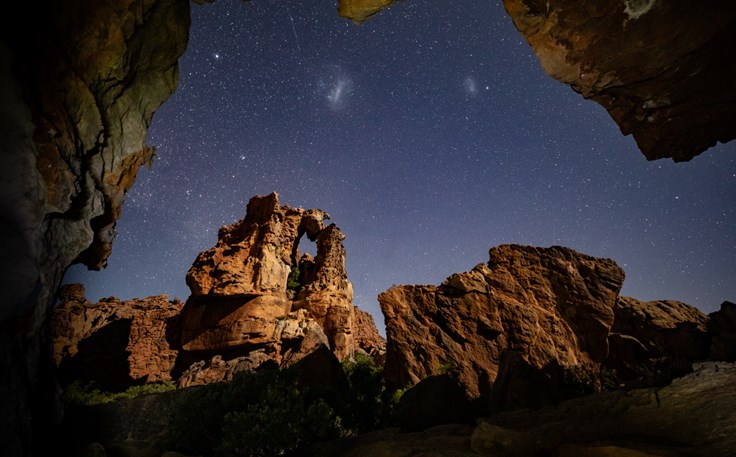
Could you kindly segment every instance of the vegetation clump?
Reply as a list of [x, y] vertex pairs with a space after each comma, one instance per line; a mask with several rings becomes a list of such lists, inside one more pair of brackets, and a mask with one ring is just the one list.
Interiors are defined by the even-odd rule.
[[177, 389], [172, 382], [163, 382], [151, 383], [138, 386], [133, 386], [122, 392], [110, 392], [102, 390], [93, 382], [84, 383], [79, 380], [75, 380], [66, 387], [62, 396], [62, 401], [65, 405], [72, 406], [90, 406], [109, 403], [119, 400], [133, 398], [141, 395], [164, 392]]
[[174, 408], [170, 429], [170, 447], [186, 454], [223, 457], [250, 456], [302, 455], [316, 442], [355, 435], [384, 426], [390, 414], [391, 396], [385, 386], [382, 372], [369, 356], [357, 355], [354, 360], [343, 362], [342, 366], [348, 382], [347, 389], [331, 385], [301, 383], [298, 370], [293, 368], [281, 370], [239, 373], [232, 382], [205, 385], [183, 391]]
[[298, 266], [294, 266], [289, 275], [287, 279], [287, 290], [291, 290], [297, 293], [301, 287], [301, 284], [299, 279], [300, 275], [300, 270]]

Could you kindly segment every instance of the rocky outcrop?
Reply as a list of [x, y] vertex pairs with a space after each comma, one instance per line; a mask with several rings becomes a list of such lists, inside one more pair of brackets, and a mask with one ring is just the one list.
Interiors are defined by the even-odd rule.
[[432, 374], [448, 368], [454, 370], [470, 398], [487, 395], [499, 372], [499, 365], [504, 354], [515, 353], [515, 359], [551, 378], [549, 384], [561, 389], [568, 378], [595, 377], [608, 353], [607, 337], [614, 320], [613, 308], [625, 274], [612, 260], [593, 258], [562, 247], [540, 248], [515, 245], [504, 245], [490, 249], [489, 264], [479, 264], [471, 271], [450, 276], [439, 286], [397, 286], [379, 295], [379, 301], [385, 318], [388, 343], [385, 370], [388, 381], [398, 386], [414, 383]]
[[[187, 283], [192, 292], [182, 313], [182, 349], [191, 352], [209, 352], [237, 348], [241, 351], [255, 350], [268, 346], [270, 352], [281, 354], [280, 344], [282, 328], [288, 321], [289, 312], [304, 310], [304, 318], [312, 319], [323, 329], [333, 353], [341, 360], [352, 356], [354, 345], [352, 330], [353, 326], [352, 286], [348, 280], [345, 268], [345, 251], [342, 245], [344, 236], [334, 224], [325, 227], [323, 220], [329, 219], [329, 214], [317, 209], [307, 210], [280, 205], [277, 193], [253, 197], [248, 204], [245, 219], [220, 229], [216, 246], [200, 254], [187, 274]], [[316, 258], [299, 253], [299, 243], [303, 236], [317, 244]]]
[[554, 78], [569, 85], [577, 92], [605, 107], [626, 136], [632, 134], [640, 149], [648, 159], [671, 158], [676, 161], [689, 160], [715, 144], [736, 138], [736, 94], [733, 90], [733, 82], [736, 78], [736, 3], [703, 3], [698, 1], [660, 2], [653, 0], [609, 0], [583, 6], [578, 2], [570, 0], [505, 0], [504, 5], [515, 24], [531, 46], [545, 71]]
[[177, 83], [177, 60], [186, 47], [189, 24], [188, 0], [86, 0], [78, 1], [22, 1], [0, 19], [0, 97], [3, 101], [0, 119], [1, 166], [4, 172], [0, 184], [0, 234], [0, 260], [4, 295], [0, 309], [0, 367], [5, 379], [0, 385], [0, 396], [6, 399], [0, 407], [1, 446], [5, 455], [28, 455], [36, 442], [41, 447], [53, 421], [54, 389], [48, 372], [51, 368], [46, 320], [64, 271], [75, 260], [96, 269], [104, 266], [114, 235], [114, 224], [139, 167], [152, 161], [154, 150], [146, 145], [146, 133], [154, 111], [172, 93]]
[[[192, 293], [185, 306], [161, 296], [125, 301], [109, 298], [93, 304], [85, 299], [83, 285], [65, 285], [60, 294], [61, 305], [54, 310], [52, 324], [54, 359], [64, 382], [93, 380], [107, 390], [120, 390], [133, 384], [173, 380], [181, 387], [231, 380], [237, 372], [292, 366], [322, 348], [328, 348], [340, 359], [351, 357], [356, 348], [377, 357], [385, 348], [385, 341], [380, 337], [371, 316], [352, 306], [352, 286], [347, 280], [342, 234], [334, 224], [325, 226], [323, 221], [330, 217], [320, 209], [307, 210], [280, 205], [276, 193], [251, 198], [245, 219], [220, 230], [217, 246], [199, 255], [186, 276]], [[300, 254], [299, 241], [304, 236], [317, 243], [317, 257]], [[353, 339], [356, 324], [358, 340]]]
[[54, 361], [59, 369], [59, 379], [64, 384], [75, 380], [94, 381], [101, 387], [108, 390], [122, 390], [133, 385], [153, 382], [172, 381], [171, 373], [174, 368], [178, 352], [179, 314], [183, 305], [176, 301], [169, 301], [166, 295], [123, 301], [113, 298], [104, 299], [97, 303], [90, 303], [84, 296], [84, 288], [81, 284], [63, 285], [60, 294], [60, 305], [54, 309], [51, 324], [54, 352]]
[[671, 379], [688, 373], [693, 362], [705, 360], [709, 357], [710, 336], [707, 331], [708, 317], [692, 306], [676, 301], [658, 301], [644, 302], [628, 297], [619, 297], [614, 307], [615, 319], [608, 338], [610, 350], [605, 364], [608, 369], [613, 370], [617, 382], [632, 386], [664, 385]]

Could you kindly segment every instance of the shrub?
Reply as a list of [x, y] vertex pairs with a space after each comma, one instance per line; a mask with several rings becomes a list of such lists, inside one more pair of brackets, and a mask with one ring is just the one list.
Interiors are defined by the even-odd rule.
[[299, 279], [300, 275], [300, 270], [298, 266], [294, 266], [287, 279], [287, 289], [292, 291], [298, 292], [301, 286]]
[[381, 426], [390, 413], [389, 409], [391, 405], [384, 401], [386, 389], [382, 370], [376, 366], [372, 357], [362, 354], [356, 354], [353, 361], [347, 360], [343, 362], [343, 368], [349, 381], [349, 388], [343, 397], [340, 410], [342, 414], [343, 424], [349, 434], [356, 434], [375, 429]]
[[133, 386], [122, 392], [108, 392], [99, 389], [93, 381], [84, 384], [81, 380], [75, 380], [64, 388], [64, 392], [62, 396], [62, 402], [69, 406], [89, 406], [108, 403], [124, 399], [133, 398], [142, 395], [168, 391], [176, 389], [175, 385], [170, 382], [161, 382], [145, 384], [140, 386]]
[[250, 373], [239, 373], [232, 382], [214, 384], [188, 389], [176, 404], [172, 420], [169, 446], [186, 453], [227, 457], [236, 456], [260, 456], [285, 455], [296, 452], [314, 442], [344, 435], [340, 425], [341, 420], [330, 403], [335, 403], [324, 390], [311, 385], [301, 386], [298, 381], [298, 373], [292, 369]]
[[168, 447], [189, 454], [226, 457], [247, 456], [302, 455], [314, 442], [341, 437], [351, 436], [383, 426], [394, 404], [384, 382], [382, 370], [375, 365], [371, 357], [359, 354], [353, 360], [342, 362], [348, 381], [348, 389], [327, 385], [303, 384], [299, 378], [299, 372], [295, 369], [239, 373], [233, 381], [191, 388], [183, 391], [174, 408], [170, 430]]

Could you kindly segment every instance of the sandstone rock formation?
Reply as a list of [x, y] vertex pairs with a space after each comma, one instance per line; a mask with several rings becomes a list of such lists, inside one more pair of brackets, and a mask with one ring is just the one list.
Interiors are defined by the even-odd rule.
[[[671, 158], [676, 161], [687, 161], [719, 142], [726, 142], [736, 138], [736, 97], [732, 82], [736, 79], [736, 4], [711, 2], [706, 5], [696, 0], [665, 2], [653, 0], [609, 0], [583, 5], [573, 0], [504, 0], [505, 9], [532, 48], [545, 71], [588, 99], [594, 100], [606, 109], [625, 135], [632, 134], [642, 152], [648, 159]], [[360, 23], [390, 5], [395, 0], [340, 0], [339, 14]]]
[[[321, 327], [314, 319], [307, 317], [306, 310], [300, 310], [289, 313], [265, 324], [261, 321], [255, 324], [273, 331], [268, 334], [261, 334], [259, 341], [244, 343], [235, 348], [225, 352], [228, 356], [215, 355], [210, 360], [201, 360], [201, 355], [195, 353], [183, 355], [181, 364], [189, 366], [185, 372], [178, 377], [177, 386], [185, 387], [232, 380], [236, 373], [243, 371], [253, 371], [266, 367], [274, 368], [292, 366], [318, 350], [329, 347], [328, 339]], [[205, 354], [217, 351], [204, 349]], [[253, 320], [246, 318], [244, 326]], [[198, 360], [190, 365], [189, 365], [190, 360]]]
[[60, 294], [60, 305], [54, 309], [51, 324], [54, 352], [54, 361], [59, 369], [59, 378], [64, 384], [75, 380], [94, 381], [101, 387], [108, 390], [122, 390], [132, 385], [161, 381], [172, 381], [171, 373], [174, 368], [178, 352], [179, 314], [184, 304], [169, 301], [167, 296], [163, 295], [125, 301], [109, 298], [93, 304], [84, 298], [84, 287], [79, 284], [63, 285]]
[[[352, 356], [354, 344], [352, 332], [353, 324], [352, 288], [345, 269], [345, 253], [342, 243], [344, 236], [334, 224], [325, 227], [324, 222], [330, 215], [318, 209], [307, 210], [280, 205], [277, 193], [253, 197], [248, 204], [245, 219], [220, 229], [216, 246], [200, 254], [187, 274], [187, 283], [192, 292], [182, 313], [182, 348], [188, 352], [219, 351], [238, 347], [244, 350], [268, 346], [279, 364], [283, 355], [280, 335], [289, 312], [302, 310], [323, 329], [332, 350], [340, 360]], [[300, 255], [299, 242], [303, 236], [317, 243], [317, 256]], [[298, 285], [290, 290], [287, 286], [289, 274], [299, 268]]]
[[29, 455], [35, 445], [41, 447], [53, 421], [54, 389], [51, 383], [47, 316], [65, 269], [76, 260], [96, 269], [104, 266], [114, 235], [114, 223], [121, 210], [125, 193], [131, 186], [140, 165], [150, 163], [155, 151], [146, 145], [146, 133], [154, 111], [173, 92], [178, 80], [177, 60], [186, 47], [189, 24], [188, 0], [84, 0], [80, 1], [21, 1], [0, 18], [0, 121], [0, 164], [4, 172], [0, 183], [0, 234], [0, 260], [4, 295], [0, 309], [0, 368], [5, 380], [0, 385], [0, 397], [7, 399], [0, 406], [0, 445], [5, 455]]
[[[498, 373], [502, 356], [512, 350], [527, 365], [550, 376], [560, 377], [572, 370], [577, 377], [596, 376], [608, 353], [607, 337], [614, 320], [613, 308], [625, 274], [612, 260], [593, 258], [562, 247], [540, 248], [515, 245], [504, 245], [490, 249], [489, 264], [479, 264], [471, 271], [450, 276], [439, 286], [397, 286], [379, 295], [379, 301], [386, 320], [388, 343], [385, 370], [387, 380], [398, 386], [414, 383], [448, 366], [455, 371], [470, 398], [487, 394]], [[549, 383], [563, 385], [564, 379], [553, 379]]]
[[[47, 382], [49, 337], [43, 329], [64, 270], [76, 260], [96, 269], [103, 266], [114, 236], [114, 223], [139, 166], [151, 162], [154, 153], [144, 142], [153, 111], [173, 92], [177, 79], [177, 60], [186, 45], [189, 22], [189, 3], [185, 0], [32, 1], [14, 3], [13, 12], [0, 16], [0, 126], [2, 176], [0, 185], [2, 289], [6, 292], [0, 310], [0, 368], [7, 380], [0, 384], [0, 397], [11, 399], [0, 406], [1, 447], [10, 455], [28, 455], [39, 439], [33, 439], [32, 422], [42, 437], [53, 420], [53, 386]], [[593, 74], [605, 74], [609, 57], [619, 56], [643, 73], [659, 65], [663, 72], [619, 88], [608, 86], [591, 96], [605, 103], [626, 133], [632, 131], [648, 157], [670, 156], [684, 161], [715, 141], [733, 139], [733, 92], [728, 84], [733, 78], [733, 4], [705, 4], [690, 0], [684, 3], [626, 2], [624, 10], [638, 19], [626, 21], [626, 31], [638, 26], [632, 54], [621, 55], [621, 40], [612, 33], [613, 53], [586, 52]], [[559, 31], [555, 26], [570, 24], [569, 30], [593, 30], [585, 36], [607, 39], [608, 33], [596, 32], [593, 24], [576, 23], [572, 14], [546, 15], [559, 10], [557, 1], [546, 5], [528, 2], [530, 8], [517, 8], [526, 22], [533, 23], [536, 15], [546, 31]], [[387, 0], [341, 0], [341, 11], [363, 19], [387, 5]], [[549, 40], [550, 46], [569, 46], [572, 51], [586, 48], [586, 42], [568, 34], [569, 42]], [[605, 20], [608, 6], [596, 4], [588, 15], [594, 20]], [[662, 13], [679, 7], [681, 14], [670, 17]], [[616, 2], [613, 17], [621, 19], [621, 5]], [[579, 76], [583, 81], [591, 71], [584, 67]], [[646, 130], [650, 113], [656, 125]], [[537, 52], [544, 55], [544, 45], [536, 46]]]
[[615, 371], [616, 380], [634, 386], [660, 385], [665, 384], [672, 378], [681, 376], [688, 373], [693, 362], [708, 359], [709, 354], [710, 336], [707, 331], [708, 317], [692, 306], [676, 301], [660, 301], [644, 302], [628, 297], [619, 297], [614, 307], [615, 319], [609, 335], [609, 343], [610, 349], [606, 364], [608, 368]]
[[[52, 324], [54, 359], [64, 382], [75, 380], [94, 380], [107, 390], [120, 390], [134, 383], [174, 380], [181, 387], [231, 380], [238, 371], [292, 366], [322, 348], [328, 348], [340, 359], [351, 357], [356, 349], [376, 357], [385, 352], [385, 340], [379, 335], [371, 316], [352, 305], [352, 287], [347, 278], [342, 234], [334, 224], [325, 226], [323, 221], [330, 217], [320, 209], [307, 210], [280, 205], [276, 193], [251, 198], [245, 219], [221, 229], [217, 245], [199, 255], [186, 276], [192, 293], [185, 306], [161, 296], [125, 301], [109, 297], [96, 304], [87, 302], [82, 285], [65, 285], [60, 293], [61, 305], [54, 310]], [[299, 243], [303, 235], [317, 243], [316, 257], [300, 254]]]

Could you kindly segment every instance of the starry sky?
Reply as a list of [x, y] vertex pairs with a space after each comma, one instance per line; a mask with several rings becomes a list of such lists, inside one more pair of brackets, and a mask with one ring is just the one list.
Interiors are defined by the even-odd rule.
[[[127, 199], [108, 269], [96, 273], [77, 265], [69, 269], [64, 282], [84, 282], [90, 300], [113, 295], [125, 299], [164, 293], [186, 299], [185, 273], [199, 252], [215, 245], [218, 228], [242, 218], [250, 196], [278, 191], [282, 204], [326, 210], [346, 236], [347, 268], [355, 293], [354, 303], [372, 313], [383, 328], [376, 295], [396, 284], [438, 284], [447, 276], [488, 260], [488, 248], [503, 243], [568, 246], [586, 254], [614, 259], [628, 274], [621, 294], [645, 300], [677, 299], [709, 312], [715, 311], [723, 300], [736, 300], [736, 143], [720, 145], [688, 163], [647, 162], [631, 137], [624, 137], [604, 109], [547, 76], [498, 1], [465, 0], [456, 2], [417, 0], [401, 2], [359, 26], [337, 17], [335, 2], [323, 0], [256, 0], [249, 2], [222, 0], [211, 5], [193, 6], [189, 47], [180, 61], [180, 87], [155, 115], [148, 139], [159, 155], [151, 170], [142, 170]], [[314, 253], [314, 247], [304, 238], [302, 249]]]

